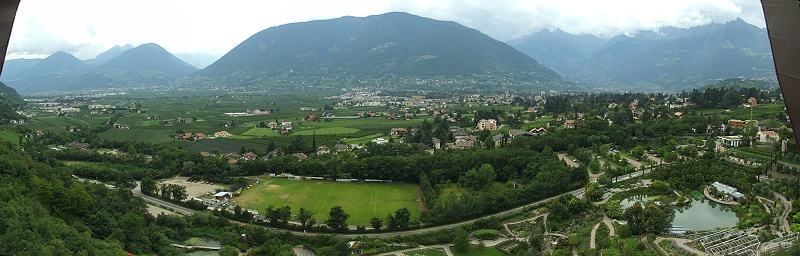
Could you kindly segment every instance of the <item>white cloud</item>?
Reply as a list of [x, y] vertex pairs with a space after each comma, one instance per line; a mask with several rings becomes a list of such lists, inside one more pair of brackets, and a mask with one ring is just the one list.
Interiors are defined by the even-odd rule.
[[548, 28], [558, 28], [571, 33], [586, 33], [607, 36], [656, 29], [663, 26], [691, 27], [716, 22], [724, 22], [739, 17], [752, 24], [763, 27], [763, 16], [759, 0], [679, 0], [663, 1], [641, 0], [490, 0], [483, 1], [427, 0], [353, 0], [331, 1], [322, 0], [270, 1], [243, 0], [233, 1], [204, 0], [188, 1], [163, 1], [149, 0], [131, 1], [81, 0], [70, 1], [52, 0], [22, 1], [15, 22], [7, 58], [46, 56], [60, 50], [69, 52], [82, 59], [91, 58], [114, 45], [156, 43], [173, 52], [202, 52], [220, 56], [254, 33], [267, 28], [288, 23], [347, 16], [365, 16], [394, 11], [402, 11], [439, 20], [452, 20], [504, 41]]

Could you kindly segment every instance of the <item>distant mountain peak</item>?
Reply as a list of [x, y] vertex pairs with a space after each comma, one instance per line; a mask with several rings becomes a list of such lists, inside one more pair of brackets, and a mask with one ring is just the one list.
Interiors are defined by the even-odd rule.
[[182, 76], [190, 73], [196, 71], [194, 67], [176, 57], [159, 45], [154, 43], [146, 43], [124, 52], [105, 63], [97, 68], [99, 70], [124, 70], [151, 69], [164, 71], [176, 75]]
[[94, 59], [84, 61], [91, 66], [97, 66], [102, 64], [130, 49], [135, 48], [130, 44], [126, 44], [122, 46], [116, 45], [105, 51], [97, 55]]
[[261, 31], [251, 36], [211, 65], [195, 73], [194, 78], [225, 79], [245, 84], [279, 76], [304, 78], [318, 76], [357, 77], [374, 78], [400, 77], [520, 74], [527, 76], [526, 81], [554, 81], [563, 84], [562, 77], [509, 46], [475, 30], [450, 21], [440, 21], [402, 12], [393, 12], [365, 17], [344, 17], [333, 19], [286, 24]]

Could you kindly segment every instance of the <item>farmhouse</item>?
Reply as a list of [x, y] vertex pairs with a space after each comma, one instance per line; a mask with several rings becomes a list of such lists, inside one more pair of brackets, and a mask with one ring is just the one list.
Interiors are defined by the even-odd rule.
[[773, 131], [769, 131], [763, 130], [765, 131], [760, 131], [757, 133], [758, 139], [759, 142], [764, 143], [770, 143], [780, 141], [780, 136], [777, 132]]
[[547, 129], [544, 128], [544, 127], [541, 127], [537, 128], [533, 128], [528, 132], [534, 135], [543, 135], [547, 133]]
[[278, 127], [278, 123], [276, 122], [270, 122], [267, 124], [268, 128], [272, 129], [276, 129]]
[[318, 146], [316, 153], [319, 154], [329, 154], [330, 152], [330, 148], [328, 146], [324, 145], [323, 145], [319, 147]]
[[214, 137], [218, 137], [216, 138], [223, 137], [230, 137], [231, 135], [231, 134], [225, 131], [214, 132]]
[[391, 134], [392, 138], [396, 138], [403, 137], [407, 132], [407, 128], [392, 128], [391, 130]]
[[387, 140], [383, 138], [379, 138], [371, 140], [373, 143], [379, 144], [383, 144], [388, 143], [388, 140]]
[[298, 160], [302, 160], [308, 158], [308, 156], [306, 154], [302, 153], [295, 153], [292, 155], [298, 159]]
[[276, 150], [272, 150], [262, 157], [264, 159], [269, 159], [273, 157], [281, 155], [282, 154], [279, 154]]
[[229, 154], [225, 154], [225, 157], [228, 161], [228, 163], [233, 164], [237, 163], [237, 162], [242, 156], [236, 153], [227, 153]]
[[337, 148], [335, 149], [340, 152], [345, 151], [349, 151], [350, 149], [348, 145], [344, 144], [337, 144], [333, 147]]
[[453, 133], [454, 138], [457, 140], [469, 137], [469, 134], [467, 132], [463, 131], [458, 131]]
[[569, 120], [565, 120], [564, 124], [564, 128], [567, 129], [574, 129], [576, 126], [576, 120], [571, 120], [567, 119]]
[[257, 157], [258, 156], [254, 153], [252, 152], [248, 152], [243, 154], [242, 155], [240, 159], [247, 161], [256, 159]]
[[192, 133], [185, 133], [181, 134], [180, 133], [176, 134], [175, 138], [179, 140], [185, 141], [191, 139], [193, 135]]

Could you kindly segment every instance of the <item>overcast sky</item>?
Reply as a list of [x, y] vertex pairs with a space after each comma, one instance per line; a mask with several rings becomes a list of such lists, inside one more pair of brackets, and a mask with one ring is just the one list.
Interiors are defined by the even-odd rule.
[[157, 43], [172, 53], [199, 52], [221, 56], [254, 33], [270, 27], [288, 23], [335, 18], [348, 15], [361, 17], [395, 11], [401, 11], [440, 20], [450, 20], [478, 30], [498, 40], [505, 41], [546, 29], [559, 28], [572, 34], [591, 34], [606, 36], [656, 29], [663, 26], [691, 27], [715, 22], [720, 23], [739, 18], [759, 27], [764, 28], [764, 18], [759, 0], [491, 0], [412, 0], [408, 1], [390, 0], [294, 0], [290, 1], [200, 0], [69, 0], [26, 0], [21, 2], [16, 18], [6, 59], [45, 57], [57, 51], [66, 51], [81, 59], [89, 59], [115, 45]]

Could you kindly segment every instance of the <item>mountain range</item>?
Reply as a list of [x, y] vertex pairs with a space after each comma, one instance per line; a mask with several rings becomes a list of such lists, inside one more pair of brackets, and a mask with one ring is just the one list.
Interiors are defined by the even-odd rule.
[[[128, 46], [116, 46], [101, 54], [92, 60], [82, 61], [65, 52], [58, 52], [38, 61], [34, 60], [17, 61], [9, 60], [1, 78], [9, 85], [24, 93], [29, 93], [53, 91], [71, 91], [93, 89], [134, 87], [160, 85], [166, 85], [197, 70], [198, 69], [179, 59], [156, 44], [144, 44], [136, 47]], [[21, 68], [26, 65], [30, 67]]]
[[566, 83], [560, 75], [528, 56], [505, 44], [477, 31], [454, 22], [434, 20], [405, 13], [388, 13], [365, 17], [349, 17], [289, 24], [273, 27], [259, 32], [244, 41], [211, 65], [193, 74], [194, 78], [207, 79], [229, 84], [250, 85], [278, 77], [284, 79], [302, 79], [306, 77], [326, 76], [339, 77], [342, 81], [372, 79], [401, 83], [404, 78], [460, 78], [467, 80], [483, 77], [487, 83], [511, 80], [517, 83], [542, 88], [558, 86]]
[[[645, 91], [677, 91], [701, 87], [731, 77], [773, 81], [775, 74], [769, 42], [766, 31], [740, 20], [689, 28], [664, 27], [656, 31], [646, 31], [604, 39], [591, 35], [573, 35], [560, 30], [546, 30], [504, 43], [454, 22], [434, 20], [405, 13], [387, 13], [365, 17], [346, 17], [281, 25], [263, 30], [251, 36], [220, 58], [199, 54], [177, 54], [182, 60], [156, 44], [116, 46], [90, 60], [81, 61], [66, 52], [58, 52], [44, 59], [19, 59], [6, 61], [1, 80], [23, 93], [151, 86], [175, 84], [186, 86], [220, 85], [231, 86], [281, 86], [292, 84], [341, 87], [345, 86], [384, 85], [426, 89], [465, 89], [576, 90], [587, 89]], [[578, 82], [579, 86], [573, 87], [567, 79]]]
[[600, 38], [590, 35], [571, 35], [559, 30], [553, 31], [542, 31], [520, 39], [510, 41], [509, 44], [558, 71], [569, 79], [597, 88], [634, 90], [643, 91], [677, 91], [699, 87], [732, 77], [739, 77], [775, 81], [775, 74], [769, 41], [766, 31], [738, 19], [722, 24], [713, 23], [703, 26], [688, 28], [663, 27], [658, 31], [645, 31], [632, 35], [621, 35], [608, 39]]

